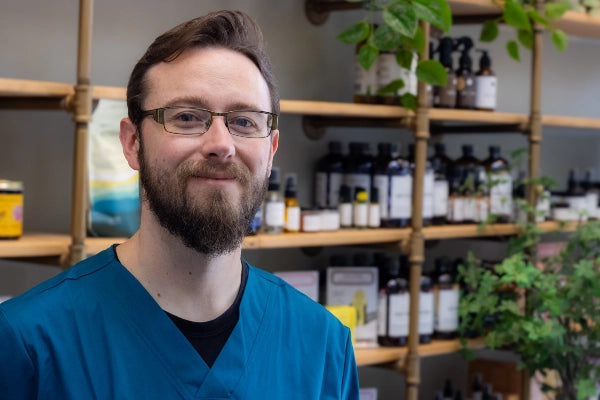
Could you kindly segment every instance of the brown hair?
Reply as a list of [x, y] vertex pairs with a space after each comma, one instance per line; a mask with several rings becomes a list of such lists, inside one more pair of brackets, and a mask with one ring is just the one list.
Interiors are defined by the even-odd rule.
[[264, 44], [261, 30], [257, 23], [248, 15], [239, 11], [218, 11], [194, 19], [179, 25], [159, 36], [149, 47], [133, 69], [127, 87], [127, 101], [129, 118], [138, 129], [143, 118], [142, 111], [142, 103], [146, 95], [147, 88], [145, 80], [148, 69], [161, 62], [169, 62], [174, 60], [186, 50], [191, 48], [215, 46], [230, 49], [246, 56], [257, 66], [268, 86], [271, 97], [272, 112], [279, 114], [279, 98], [269, 60], [264, 49]]

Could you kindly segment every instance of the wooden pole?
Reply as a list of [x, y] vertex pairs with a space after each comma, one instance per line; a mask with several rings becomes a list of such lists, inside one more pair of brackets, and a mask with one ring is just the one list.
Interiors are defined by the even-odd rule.
[[71, 225], [71, 242], [67, 259], [62, 265], [68, 267], [85, 258], [87, 254], [85, 245], [86, 231], [86, 220], [88, 204], [87, 177], [88, 125], [91, 120], [92, 100], [90, 82], [90, 74], [93, 0], [80, 0], [79, 27], [78, 49], [77, 82], [75, 89], [75, 95], [70, 109], [74, 114], [73, 118], [75, 125], [72, 192]]
[[[427, 143], [429, 136], [429, 120], [427, 98], [427, 86], [425, 82], [418, 81], [418, 105], [415, 124], [415, 160], [413, 180], [412, 211], [412, 230], [410, 241], [410, 318], [408, 345], [408, 352], [405, 363], [407, 400], [418, 400], [418, 389], [420, 381], [420, 361], [418, 352], [419, 344], [418, 322], [419, 318], [419, 299], [422, 269], [424, 258], [424, 248], [423, 221], [422, 217], [423, 203], [424, 179], [427, 154]], [[429, 23], [420, 23], [425, 35], [425, 43], [429, 43]], [[427, 44], [424, 49], [419, 55], [420, 60], [429, 59]]]
[[[542, 137], [541, 108], [541, 90], [542, 68], [542, 40], [543, 26], [536, 22], [534, 25], [534, 34], [532, 52], [530, 106], [530, 125], [529, 140], [530, 146], [529, 169], [529, 177], [533, 179], [539, 178], [540, 150], [540, 144]], [[530, 205], [535, 207], [538, 198], [537, 185], [529, 184], [527, 192], [527, 199]], [[543, 12], [544, 4], [544, 0], [536, 0], [536, 7], [538, 11]]]

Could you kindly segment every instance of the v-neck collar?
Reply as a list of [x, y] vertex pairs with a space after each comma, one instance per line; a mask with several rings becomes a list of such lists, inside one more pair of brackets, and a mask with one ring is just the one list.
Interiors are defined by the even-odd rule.
[[132, 274], [115, 258], [113, 263], [115, 276], [113, 282], [117, 286], [112, 299], [118, 302], [125, 318], [131, 323], [134, 330], [148, 349], [153, 352], [162, 364], [165, 374], [174, 385], [183, 398], [224, 399], [229, 398], [236, 388], [244, 373], [260, 331], [264, 329], [271, 291], [261, 285], [262, 279], [258, 277], [252, 266], [249, 266], [247, 285], [240, 306], [240, 317], [229, 338], [211, 369], [208, 366], [185, 337], [146, 290]]

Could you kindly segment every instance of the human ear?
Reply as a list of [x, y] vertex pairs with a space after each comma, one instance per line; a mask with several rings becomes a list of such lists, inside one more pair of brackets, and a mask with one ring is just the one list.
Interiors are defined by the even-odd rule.
[[119, 137], [122, 145], [123, 153], [130, 167], [135, 170], [139, 170], [140, 169], [138, 156], [140, 147], [140, 140], [137, 127], [133, 124], [129, 118], [123, 118], [120, 123], [120, 133]]

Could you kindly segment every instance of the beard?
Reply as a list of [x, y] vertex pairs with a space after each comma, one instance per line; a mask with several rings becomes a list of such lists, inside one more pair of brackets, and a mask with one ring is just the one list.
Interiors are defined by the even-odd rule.
[[[151, 211], [156, 217], [160, 225], [173, 235], [179, 238], [185, 246], [205, 255], [216, 256], [227, 254], [239, 248], [260, 205], [264, 198], [268, 183], [268, 175], [261, 179], [253, 179], [251, 172], [243, 165], [210, 161], [194, 162], [186, 162], [173, 172], [149, 166], [146, 162], [142, 142], [140, 141], [139, 163], [140, 167], [140, 178], [144, 199], [148, 204]], [[195, 177], [217, 172], [224, 173], [229, 177], [235, 177], [239, 184], [245, 189], [237, 200], [220, 188], [212, 188], [204, 192], [201, 199], [187, 191], [188, 182]]]

